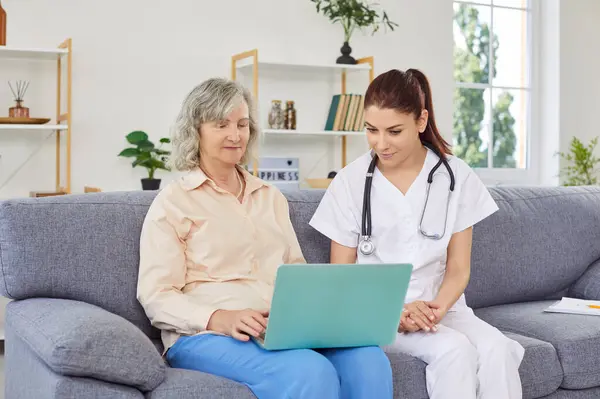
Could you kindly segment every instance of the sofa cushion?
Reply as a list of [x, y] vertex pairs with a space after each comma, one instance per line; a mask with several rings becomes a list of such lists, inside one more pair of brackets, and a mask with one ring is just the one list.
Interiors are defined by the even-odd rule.
[[[525, 348], [525, 354], [520, 369], [520, 373], [524, 399], [535, 398], [552, 393], [560, 386], [563, 377], [562, 370], [555, 350], [550, 343], [512, 333], [505, 333], [508, 337], [517, 341]], [[395, 346], [390, 346], [384, 348], [392, 366], [394, 378], [394, 398], [419, 399], [428, 398], [425, 376], [426, 363], [416, 358], [401, 352]]]
[[471, 280], [466, 290], [466, 298], [469, 305], [475, 308], [503, 304], [547, 299], [572, 285], [600, 255], [600, 187], [490, 187], [489, 191], [499, 206], [499, 211], [477, 224], [473, 231], [472, 268]]
[[290, 218], [292, 223], [305, 258], [309, 263], [328, 263], [330, 255], [330, 240], [312, 227], [309, 223], [324, 193], [322, 189], [314, 190], [288, 191], [283, 192], [289, 202]]
[[249, 388], [244, 385], [228, 379], [197, 371], [172, 368], [168, 368], [166, 372], [166, 377], [164, 381], [151, 392], [146, 394], [146, 399], [169, 399], [173, 398], [182, 399], [224, 399], [228, 398], [245, 399], [256, 399]]
[[[182, 399], [202, 398], [213, 399], [219, 398], [254, 399], [255, 397], [247, 387], [234, 381], [202, 372], [172, 368], [168, 368], [163, 382], [151, 392], [145, 396], [149, 399], [175, 398]], [[397, 352], [391, 348], [386, 350], [389, 359], [393, 370], [394, 380], [394, 398], [413, 399], [427, 399], [425, 380], [425, 363], [411, 356]]]
[[5, 347], [3, 365], [3, 376], [4, 388], [0, 394], [0, 397], [8, 399], [14, 398], [19, 399], [53, 399], [57, 398], [66, 399], [87, 399], [91, 398], [122, 399], [144, 399], [144, 394], [134, 387], [102, 381], [92, 378], [63, 376], [54, 372], [32, 351], [30, 346], [24, 342], [23, 337], [14, 330], [12, 324], [5, 324]]
[[393, 380], [394, 398], [413, 399], [421, 399], [428, 398], [425, 375], [426, 363], [414, 357], [400, 351], [397, 347], [393, 346], [386, 346], [384, 349], [390, 361], [393, 373]]
[[85, 377], [134, 387], [142, 391], [150, 391], [160, 384], [165, 377], [166, 364], [150, 339], [132, 324], [123, 318], [98, 307], [78, 301], [40, 298], [8, 302], [6, 320], [13, 330], [46, 365], [56, 374], [75, 377]]
[[484, 320], [504, 331], [508, 331], [551, 343], [555, 347], [564, 375], [561, 387], [571, 389], [581, 389], [600, 386], [600, 317], [594, 316], [552, 313], [542, 311], [555, 301], [540, 301], [535, 302], [495, 306], [476, 310], [476, 314]]
[[597, 388], [592, 388], [580, 390], [574, 390], [560, 389], [550, 395], [539, 398], [540, 399], [596, 399], [600, 398], [600, 387], [595, 387]]
[[570, 289], [568, 296], [583, 299], [600, 300], [600, 261], [597, 261], [589, 267], [584, 274]]
[[518, 342], [524, 347], [525, 351], [524, 357], [519, 370], [523, 392], [523, 399], [536, 398], [555, 392], [562, 382], [563, 376], [562, 369], [555, 349], [550, 343], [521, 335], [508, 332], [502, 332], [508, 337]]

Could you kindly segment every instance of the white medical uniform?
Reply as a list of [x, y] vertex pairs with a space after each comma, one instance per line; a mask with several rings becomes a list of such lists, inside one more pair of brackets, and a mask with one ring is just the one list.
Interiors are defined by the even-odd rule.
[[[455, 189], [451, 195], [447, 218], [445, 219], [450, 179], [443, 163], [435, 172], [422, 227], [425, 232], [440, 233], [445, 232], [441, 240], [426, 238], [418, 231], [427, 191], [427, 177], [439, 159], [429, 148], [423, 168], [407, 192], [403, 194], [376, 168], [373, 176], [371, 192], [372, 236], [375, 252], [369, 256], [357, 251], [357, 263], [412, 263], [413, 271], [405, 303], [421, 300], [427, 301], [435, 299], [444, 277], [448, 245], [452, 234], [472, 226], [496, 211], [498, 207], [481, 181], [468, 165], [459, 158], [449, 156], [448, 161], [455, 177]], [[393, 347], [388, 349], [411, 354], [427, 363], [426, 373], [429, 396], [433, 399], [520, 399], [522, 395], [518, 370], [524, 354], [523, 347], [474, 315], [462, 295], [442, 320], [436, 332], [399, 333]], [[357, 247], [360, 238], [365, 177], [372, 155], [367, 152], [339, 172], [331, 183], [309, 224], [332, 240], [344, 246]]]

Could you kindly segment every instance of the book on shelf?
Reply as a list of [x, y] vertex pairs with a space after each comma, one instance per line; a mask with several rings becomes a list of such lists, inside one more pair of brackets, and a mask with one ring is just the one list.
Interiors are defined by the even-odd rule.
[[338, 94], [333, 96], [330, 107], [325, 126], [325, 131], [361, 131], [364, 123], [364, 114], [363, 110], [364, 106], [364, 96], [360, 94]]

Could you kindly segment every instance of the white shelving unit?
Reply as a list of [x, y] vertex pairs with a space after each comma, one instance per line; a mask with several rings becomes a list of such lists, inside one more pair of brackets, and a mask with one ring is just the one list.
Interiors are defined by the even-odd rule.
[[305, 135], [326, 136], [338, 137], [349, 136], [363, 136], [365, 132], [359, 131], [330, 131], [322, 130], [324, 131], [296, 130], [290, 130], [264, 129], [263, 132], [268, 135], [289, 136]]
[[56, 60], [58, 56], [65, 55], [69, 53], [68, 49], [62, 48], [51, 49], [43, 48], [17, 48], [4, 46], [0, 46], [0, 58], [9, 59], [35, 59]]
[[[11, 130], [52, 131], [56, 132], [56, 188], [54, 193], [44, 193], [44, 195], [58, 195], [71, 193], [71, 144], [72, 122], [72, 41], [69, 37], [56, 48], [27, 48], [7, 46], [0, 46], [0, 60], [4, 59], [17, 61], [22, 60], [28, 60], [56, 62], [56, 81], [57, 85], [56, 100], [56, 111], [55, 120], [44, 124], [18, 124], [0, 123], [0, 130]], [[66, 135], [66, 169], [65, 184], [61, 185], [61, 132]], [[61, 109], [62, 91], [63, 87], [66, 92], [66, 113]], [[66, 82], [63, 82], [63, 64], [66, 64]]]
[[[335, 64], [308, 64], [298, 63], [280, 62], [272, 60], [262, 61], [258, 61], [258, 66], [262, 68], [270, 68], [279, 69], [283, 68], [290, 69], [294, 68], [301, 69], [313, 69], [334, 70], [350, 72], [353, 71], [368, 71], [372, 69], [371, 64], [361, 63], [355, 65]], [[241, 70], [254, 67], [254, 63], [250, 60], [245, 58], [236, 63], [236, 69]]]
[[27, 124], [0, 124], [0, 130], [68, 130], [68, 125], [46, 124], [41, 125]]
[[[320, 64], [294, 63], [259, 59], [258, 53], [258, 49], [254, 49], [247, 51], [232, 55], [231, 60], [231, 79], [236, 80], [238, 71], [251, 71], [253, 80], [252, 86], [254, 98], [258, 99], [259, 83], [259, 70], [309, 70], [324, 73], [331, 71], [340, 72], [341, 87], [340, 94], [346, 94], [347, 73], [363, 73], [368, 72], [368, 78], [369, 84], [374, 78], [374, 58], [371, 56], [358, 59], [356, 64], [352, 65], [329, 63]], [[306, 136], [336, 137], [341, 138], [341, 166], [344, 167], [347, 163], [347, 136], [364, 136], [364, 132], [360, 131], [295, 130], [286, 130], [262, 129], [266, 136], [287, 136], [291, 137]], [[309, 183], [314, 182], [321, 187], [326, 186], [331, 179], [306, 179]], [[258, 169], [258, 165], [254, 164], [253, 169], [256, 173]]]
[[[71, 40], [70, 38], [61, 43], [57, 48], [25, 48], [6, 46], [0, 46], [0, 64], [4, 60], [22, 61], [27, 60], [57, 62], [57, 72], [56, 119], [46, 124], [8, 124], [0, 123], [0, 130], [5, 131], [56, 131], [56, 193], [70, 192], [71, 170], [71, 85], [72, 81], [71, 76], [72, 55]], [[65, 131], [67, 137], [66, 170], [66, 184], [63, 188], [60, 183], [61, 179], [60, 167], [61, 161], [60, 146], [61, 142], [60, 133]], [[62, 80], [63, 61], [66, 57], [67, 67], [66, 91], [67, 109], [65, 113], [61, 112], [61, 90], [65, 84]], [[7, 298], [0, 297], [0, 342], [5, 340], [4, 320], [6, 305], [11, 301]]]

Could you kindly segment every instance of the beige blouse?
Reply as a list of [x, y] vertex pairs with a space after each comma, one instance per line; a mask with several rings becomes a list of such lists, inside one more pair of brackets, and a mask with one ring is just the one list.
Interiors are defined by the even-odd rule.
[[290, 220], [287, 200], [277, 188], [242, 170], [246, 183], [246, 189], [241, 204], [233, 195], [219, 187], [198, 168], [163, 188], [152, 203], [143, 224], [140, 245], [140, 261], [137, 296], [152, 324], [162, 331], [162, 340], [166, 351], [182, 335], [192, 335], [205, 332], [209, 318], [218, 309], [232, 310], [249, 308], [268, 309], [270, 305], [276, 271], [279, 265], [289, 263], [306, 263]]

